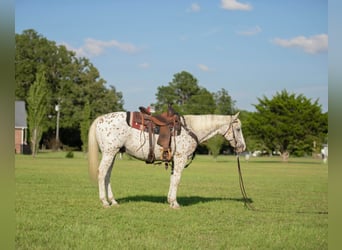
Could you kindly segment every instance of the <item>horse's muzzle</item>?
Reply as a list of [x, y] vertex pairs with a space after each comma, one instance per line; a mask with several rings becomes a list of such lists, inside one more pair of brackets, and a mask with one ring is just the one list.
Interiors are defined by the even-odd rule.
[[242, 143], [240, 143], [236, 145], [235, 150], [237, 153], [243, 153], [241, 152], [245, 151], [246, 147], [246, 145]]

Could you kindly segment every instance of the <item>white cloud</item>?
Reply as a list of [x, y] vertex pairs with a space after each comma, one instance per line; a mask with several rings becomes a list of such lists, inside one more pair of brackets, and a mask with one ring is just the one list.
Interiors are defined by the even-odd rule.
[[272, 40], [273, 42], [274, 43], [280, 46], [284, 47], [293, 48], [291, 47], [298, 48], [299, 48], [305, 51], [306, 53], [315, 54], [328, 51], [328, 35], [326, 34], [318, 34], [320, 35], [316, 35], [309, 37], [301, 36], [295, 37], [291, 39], [286, 39], [276, 38]]
[[237, 34], [245, 36], [252, 36], [257, 34], [261, 32], [262, 30], [259, 26], [255, 26], [255, 27], [245, 30], [241, 31], [238, 31]]
[[198, 64], [198, 68], [202, 71], [208, 72], [209, 71], [209, 67], [203, 64]]
[[131, 54], [139, 51], [139, 48], [134, 45], [130, 43], [123, 43], [116, 40], [105, 41], [93, 39], [88, 37], [85, 41], [84, 45], [78, 48], [75, 48], [66, 43], [62, 43], [62, 45], [66, 46], [67, 49], [75, 51], [76, 55], [81, 57], [83, 56], [87, 57], [91, 57], [98, 56], [104, 53], [107, 48], [115, 48], [123, 52]]
[[200, 5], [196, 3], [192, 3], [192, 4], [189, 10], [191, 12], [199, 12], [201, 9]]
[[221, 6], [223, 9], [230, 10], [237, 10], [248, 11], [252, 9], [252, 6], [249, 4], [245, 3], [241, 3], [236, 0], [221, 0]]
[[89, 56], [84, 52], [83, 48], [75, 48], [68, 44], [68, 43], [63, 42], [58, 45], [62, 45], [65, 46], [67, 50], [73, 51], [75, 52], [77, 56], [82, 57]]

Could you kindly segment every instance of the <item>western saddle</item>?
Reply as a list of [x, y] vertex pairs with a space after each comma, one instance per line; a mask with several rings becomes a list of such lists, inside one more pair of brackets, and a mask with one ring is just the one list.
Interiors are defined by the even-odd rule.
[[154, 115], [145, 108], [143, 107], [139, 107], [142, 127], [143, 128], [147, 129], [149, 136], [149, 153], [147, 158], [146, 163], [152, 163], [155, 161], [154, 146], [154, 132], [159, 130], [159, 136], [157, 142], [162, 148], [162, 159], [166, 164], [172, 160], [171, 143], [171, 136], [179, 135], [181, 128], [180, 120], [179, 116], [173, 109], [170, 104], [167, 111], [159, 115]]

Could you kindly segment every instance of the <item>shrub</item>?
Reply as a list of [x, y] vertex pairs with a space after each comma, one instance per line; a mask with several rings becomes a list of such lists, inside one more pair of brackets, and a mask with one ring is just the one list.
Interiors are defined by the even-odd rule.
[[70, 151], [66, 154], [66, 158], [74, 158], [74, 154], [73, 151]]

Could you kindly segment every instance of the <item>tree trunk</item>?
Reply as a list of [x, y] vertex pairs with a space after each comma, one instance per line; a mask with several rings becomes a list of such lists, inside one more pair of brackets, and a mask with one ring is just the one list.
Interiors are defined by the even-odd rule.
[[33, 132], [31, 139], [31, 144], [32, 156], [35, 157], [36, 155], [36, 149], [37, 133], [37, 128], [35, 128], [34, 127]]
[[281, 155], [283, 162], [288, 162], [289, 154], [289, 153], [290, 152], [286, 151], [281, 154]]

